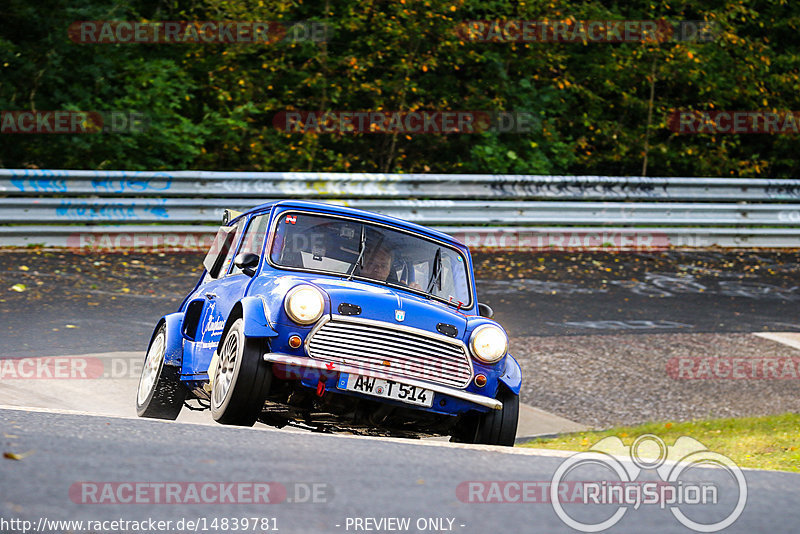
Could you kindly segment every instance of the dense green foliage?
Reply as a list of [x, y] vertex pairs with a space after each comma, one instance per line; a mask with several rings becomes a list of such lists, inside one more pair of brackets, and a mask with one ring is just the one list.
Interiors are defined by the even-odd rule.
[[[640, 0], [622, 3], [475, 0], [307, 1], [203, 0], [5, 0], [0, 7], [0, 110], [91, 110], [144, 112], [150, 126], [139, 133], [79, 135], [0, 134], [0, 167], [340, 171], [642, 175], [645, 158], [647, 176], [726, 176], [795, 177], [797, 135], [729, 134], [678, 135], [666, 126], [673, 109], [800, 111], [800, 41], [795, 33], [800, 20], [800, 3], [757, 0], [677, 0], [668, 4]], [[533, 112], [542, 124], [530, 133], [434, 134], [285, 134], [272, 125], [276, 112], [291, 110], [510, 110]], [[327, 42], [281, 42], [269, 44], [78, 44], [67, 38], [69, 24], [83, 20], [214, 20], [319, 21], [331, 28]], [[716, 35], [710, 42], [588, 43], [467, 42], [455, 30], [459, 22], [478, 19], [569, 20], [703, 20], [715, 23]]]

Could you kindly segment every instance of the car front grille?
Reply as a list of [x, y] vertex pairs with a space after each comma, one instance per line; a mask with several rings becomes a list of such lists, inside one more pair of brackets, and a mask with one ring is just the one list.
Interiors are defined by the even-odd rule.
[[335, 316], [312, 331], [305, 347], [312, 358], [348, 365], [393, 376], [417, 379], [459, 388], [466, 387], [472, 377], [472, 368], [464, 343], [438, 335], [407, 327], [400, 327], [384, 322]]

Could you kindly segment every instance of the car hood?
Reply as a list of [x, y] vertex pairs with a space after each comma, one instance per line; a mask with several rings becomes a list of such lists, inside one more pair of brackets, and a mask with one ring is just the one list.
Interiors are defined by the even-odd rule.
[[462, 340], [467, 326], [467, 318], [452, 307], [433, 299], [429, 299], [399, 290], [356, 281], [336, 280], [319, 278], [308, 280], [325, 291], [330, 297], [332, 314], [340, 313], [339, 306], [345, 303], [359, 306], [362, 310], [358, 317], [435, 332], [439, 323], [455, 326], [458, 330], [457, 338]]

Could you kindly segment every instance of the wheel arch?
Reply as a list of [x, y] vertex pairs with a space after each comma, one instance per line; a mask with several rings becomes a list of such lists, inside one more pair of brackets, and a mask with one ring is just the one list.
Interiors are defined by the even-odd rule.
[[164, 364], [175, 367], [181, 367], [183, 358], [183, 343], [182, 328], [184, 316], [183, 312], [176, 312], [163, 316], [157, 323], [151, 335], [148, 346], [153, 342], [158, 331], [162, 325], [165, 325], [165, 341]]
[[242, 318], [244, 322], [244, 334], [248, 337], [273, 337], [279, 335], [271, 327], [265, 313], [263, 303], [260, 297], [244, 297], [233, 306], [221, 334], [219, 344], [224, 340], [231, 326], [237, 319]]
[[505, 372], [499, 378], [499, 382], [507, 388], [511, 392], [517, 395], [519, 395], [521, 387], [521, 368], [519, 364], [511, 354], [506, 354], [506, 361]]

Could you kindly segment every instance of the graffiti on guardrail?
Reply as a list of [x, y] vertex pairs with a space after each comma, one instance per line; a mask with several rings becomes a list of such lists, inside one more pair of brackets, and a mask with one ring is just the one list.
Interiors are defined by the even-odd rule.
[[89, 205], [82, 201], [62, 200], [60, 205], [56, 209], [56, 217], [78, 220], [94, 219], [101, 220], [111, 220], [166, 219], [170, 216], [163, 205], [167, 199], [153, 199], [153, 203], [162, 205], [138, 206], [122, 203], [108, 203], [101, 205]]
[[775, 184], [768, 182], [764, 189], [765, 195], [769, 198], [785, 198], [787, 197], [800, 198], [800, 185], [794, 184], [781, 183]]
[[171, 188], [173, 178], [168, 175], [150, 177], [148, 178], [131, 178], [109, 179], [93, 179], [91, 183], [95, 191], [109, 193], [144, 192], [147, 191], [165, 191]]
[[66, 181], [62, 179], [61, 180], [45, 179], [11, 179], [11, 184], [21, 192], [54, 193], [66, 193], [68, 189]]
[[599, 180], [595, 177], [585, 178], [559, 177], [555, 180], [531, 180], [530, 177], [517, 176], [494, 175], [497, 180], [490, 184], [490, 189], [498, 195], [517, 195], [521, 193], [532, 196], [565, 197], [598, 196], [614, 198], [625, 198], [629, 197], [650, 198], [669, 196], [666, 182], [661, 181], [659, 186], [656, 182], [644, 178], [628, 181], [615, 181]]
[[[128, 178], [100, 178], [91, 180], [91, 187], [94, 191], [99, 193], [116, 194], [138, 192], [151, 192], [166, 191], [171, 188], [173, 179], [170, 175], [162, 175], [145, 178], [132, 177]], [[75, 182], [71, 183], [64, 179], [44, 178], [13, 178], [9, 181], [18, 192], [29, 193], [71, 193], [70, 185], [73, 185], [72, 189], [79, 193], [84, 192], [84, 185]]]

